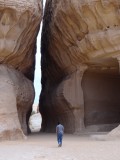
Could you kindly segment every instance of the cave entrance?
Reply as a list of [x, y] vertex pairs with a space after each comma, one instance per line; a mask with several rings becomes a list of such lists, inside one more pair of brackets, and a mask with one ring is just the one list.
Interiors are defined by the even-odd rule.
[[109, 131], [116, 127], [117, 127], [118, 124], [120, 124], [120, 75], [117, 74], [119, 73], [114, 72], [114, 68], [113, 70], [108, 69], [104, 70], [98, 69], [89, 69], [84, 75], [82, 86], [83, 86], [84, 98], [85, 101], [84, 102], [85, 106], [84, 111], [84, 120], [86, 128], [88, 128], [93, 131]]

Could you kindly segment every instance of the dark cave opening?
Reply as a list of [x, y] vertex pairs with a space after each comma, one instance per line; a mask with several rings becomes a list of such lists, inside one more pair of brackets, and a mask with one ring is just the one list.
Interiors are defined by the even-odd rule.
[[83, 84], [84, 100], [84, 117], [85, 127], [93, 128], [97, 131], [109, 131], [116, 127], [119, 123], [120, 125], [120, 75], [117, 74], [109, 71], [107, 70], [103, 72], [101, 72], [98, 70], [88, 70], [85, 74], [84, 76], [82, 86]]

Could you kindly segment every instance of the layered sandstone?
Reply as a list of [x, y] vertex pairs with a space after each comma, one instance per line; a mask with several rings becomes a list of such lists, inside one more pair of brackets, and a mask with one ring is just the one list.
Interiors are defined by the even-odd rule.
[[35, 59], [36, 43], [36, 39], [39, 28], [40, 23], [42, 14], [42, 5], [40, 0], [28, 0], [30, 1], [22, 0], [0, 0], [0, 93], [0, 139], [12, 139], [23, 138], [24, 136], [23, 131], [26, 135], [27, 131], [27, 124], [34, 99], [34, 88], [32, 82], [34, 78]]
[[119, 75], [120, 45], [120, 26], [119, 15], [120, 17], [119, 9], [120, 1], [116, 0], [59, 0], [47, 0], [45, 11], [42, 38], [42, 91], [40, 99], [40, 103], [43, 120], [42, 127], [43, 131], [55, 131], [55, 126], [58, 120], [63, 123], [67, 132], [78, 132], [84, 131], [89, 128], [95, 127], [100, 128], [97, 130], [109, 130], [120, 122], [120, 99], [119, 101], [120, 94], [119, 89], [120, 87], [119, 83], [120, 79]]
[[19, 1], [13, 0], [0, 0], [0, 11], [1, 15], [0, 22], [0, 63], [3, 64], [11, 65], [16, 69], [20, 71], [26, 75], [29, 78], [33, 80], [34, 71], [34, 67], [36, 42], [36, 38], [38, 31], [41, 18], [42, 11], [41, 7], [41, 1], [37, 0], [32, 0], [28, 1], [24, 0]]

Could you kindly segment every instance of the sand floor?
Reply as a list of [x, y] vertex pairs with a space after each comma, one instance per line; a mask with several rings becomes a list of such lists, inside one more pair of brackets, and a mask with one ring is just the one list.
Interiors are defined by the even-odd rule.
[[119, 140], [115, 141], [98, 141], [94, 139], [89, 136], [83, 136], [69, 135], [65, 134], [64, 137], [63, 141], [63, 145], [61, 148], [57, 146], [56, 135], [54, 134], [34, 134], [30, 136], [28, 136], [27, 140], [15, 141], [8, 141], [0, 142], [0, 160], [120, 160], [120, 142]]

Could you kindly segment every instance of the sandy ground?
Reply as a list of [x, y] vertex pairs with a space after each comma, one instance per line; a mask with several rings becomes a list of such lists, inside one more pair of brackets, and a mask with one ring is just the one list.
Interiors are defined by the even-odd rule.
[[34, 134], [30, 136], [28, 136], [27, 140], [17, 141], [8, 141], [0, 142], [0, 160], [120, 160], [120, 142], [119, 140], [115, 141], [98, 141], [94, 139], [87, 135], [88, 136], [83, 136], [69, 135], [65, 134], [64, 137], [63, 142], [63, 146], [61, 147], [57, 147], [56, 135], [54, 134]]

